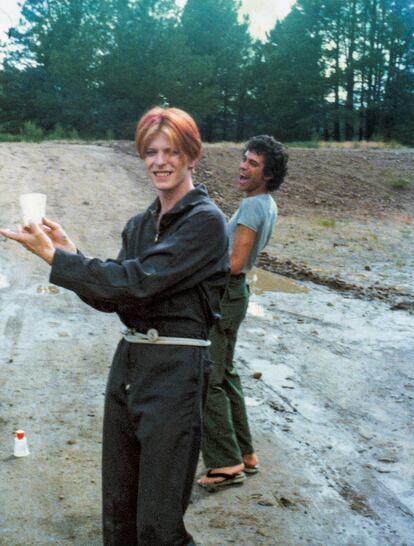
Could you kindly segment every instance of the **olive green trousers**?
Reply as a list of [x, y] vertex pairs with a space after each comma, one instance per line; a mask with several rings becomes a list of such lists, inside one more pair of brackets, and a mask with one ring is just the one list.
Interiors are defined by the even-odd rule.
[[252, 441], [240, 378], [233, 364], [234, 351], [239, 327], [246, 314], [249, 297], [249, 291], [244, 274], [236, 277], [231, 277], [221, 302], [222, 318], [211, 330], [209, 336], [211, 343], [209, 350], [213, 365], [210, 375], [204, 418], [202, 442], [202, 454], [204, 462], [207, 468], [216, 468], [241, 464], [243, 454], [250, 454], [254, 452]]

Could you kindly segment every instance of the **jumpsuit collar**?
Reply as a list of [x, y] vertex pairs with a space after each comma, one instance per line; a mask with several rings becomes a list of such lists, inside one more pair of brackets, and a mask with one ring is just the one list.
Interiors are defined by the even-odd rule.
[[[194, 188], [188, 192], [185, 196], [174, 205], [174, 207], [164, 214], [162, 218], [163, 225], [167, 222], [172, 221], [175, 216], [180, 215], [188, 209], [194, 207], [198, 203], [209, 197], [208, 196], [208, 192], [206, 186], [202, 184], [197, 184]], [[149, 207], [150, 214], [156, 215], [160, 209], [160, 201], [158, 196]]]

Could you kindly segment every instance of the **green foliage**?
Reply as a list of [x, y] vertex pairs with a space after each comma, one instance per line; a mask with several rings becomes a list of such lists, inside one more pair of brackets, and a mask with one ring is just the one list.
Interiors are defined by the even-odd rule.
[[62, 125], [58, 123], [53, 130], [46, 135], [47, 140], [79, 140], [79, 132], [75, 129], [65, 129]]
[[[22, 24], [10, 30], [3, 66], [0, 70], [0, 124], [3, 135], [22, 135], [26, 138], [74, 138], [78, 135], [104, 138], [110, 130], [111, 138], [132, 138], [137, 117], [154, 104], [175, 105], [191, 112], [199, 123], [204, 139], [242, 141], [254, 134], [269, 133], [292, 146], [318, 147], [324, 141], [347, 141], [358, 147], [360, 142], [382, 140], [385, 146], [414, 143], [414, 3], [401, 0], [297, 0], [291, 12], [269, 32], [265, 41], [253, 41], [248, 32], [248, 20], [239, 18], [241, 0], [189, 0], [181, 11], [173, 0], [25, 0], [22, 4]], [[35, 126], [28, 129], [24, 125], [30, 120]]]
[[31, 121], [28, 121], [24, 123], [21, 133], [22, 135], [22, 140], [28, 141], [39, 142], [43, 139], [44, 132], [42, 128], [38, 127], [36, 123]]
[[384, 142], [383, 140], [372, 140], [368, 141], [364, 140], [359, 141], [357, 140], [349, 141], [345, 141], [339, 142], [330, 140], [328, 141], [319, 141], [319, 146], [325, 148], [355, 149], [396, 149], [403, 148], [402, 144], [395, 141]]
[[22, 141], [22, 137], [23, 136], [14, 134], [6, 133], [1, 133], [0, 131], [0, 142], [18, 142]]
[[240, 0], [188, 0], [185, 6], [182, 17], [182, 27], [190, 52], [190, 56], [197, 65], [202, 64], [205, 68], [199, 79], [199, 86], [208, 93], [208, 101], [203, 96], [203, 117], [201, 125], [207, 140], [229, 140], [236, 132], [236, 138], [242, 138], [241, 126], [246, 100], [246, 96], [249, 91], [245, 73], [247, 69], [251, 52], [251, 39], [248, 33], [246, 20], [240, 23], [238, 19], [238, 11], [241, 4]]
[[392, 139], [385, 142], [384, 143], [385, 147], [389, 149], [399, 149], [403, 147], [403, 146], [401, 143], [394, 139]]
[[34, 122], [28, 121], [30, 122], [25, 122], [23, 128], [19, 134], [13, 134], [4, 132], [0, 132], [0, 142], [39, 142], [45, 140], [79, 140], [80, 138], [78, 132], [73, 129], [66, 130], [59, 126], [49, 133], [45, 133], [42, 128], [38, 127]]
[[323, 98], [327, 91], [327, 86], [323, 76], [324, 66], [322, 58], [322, 43], [318, 30], [319, 13], [314, 8], [314, 2], [299, 2], [282, 22], [278, 22], [268, 36], [267, 42], [257, 48], [256, 54], [257, 58], [253, 71], [256, 85], [255, 94], [257, 98], [257, 115], [262, 122], [264, 132], [275, 135], [281, 141], [312, 140], [315, 134], [318, 135], [323, 113]]
[[392, 189], [397, 190], [402, 190], [407, 189], [410, 185], [410, 181], [408, 178], [400, 177], [393, 177], [388, 180], [389, 185]]
[[318, 224], [323, 227], [328, 228], [334, 228], [336, 225], [336, 220], [333, 218], [326, 218], [318, 221]]
[[294, 141], [285, 143], [286, 148], [319, 148], [320, 146], [320, 142], [316, 140], [311, 140], [313, 141]]

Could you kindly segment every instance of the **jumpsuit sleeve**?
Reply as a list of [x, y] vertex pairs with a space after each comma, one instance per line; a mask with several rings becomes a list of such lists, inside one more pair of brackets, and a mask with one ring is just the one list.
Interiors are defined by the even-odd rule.
[[218, 261], [227, 254], [226, 224], [224, 218], [215, 212], [202, 211], [187, 218], [174, 234], [155, 244], [140, 256], [130, 259], [123, 259], [124, 255], [123, 251], [116, 260], [91, 259], [81, 255], [69, 254], [61, 250], [57, 250], [53, 260], [50, 281], [53, 283], [76, 292], [80, 297], [90, 300], [105, 301], [118, 304], [129, 302], [133, 299], [141, 299], [165, 293], [171, 295], [194, 286], [212, 274]]
[[[117, 304], [107, 300], [103, 299], [95, 299], [77, 294], [82, 301], [96, 310], [107, 313], [117, 312], [118, 308]], [[118, 260], [122, 260], [125, 255], [125, 243], [126, 231], [125, 228], [122, 234], [123, 245], [118, 255]], [[77, 248], [77, 255], [85, 258], [84, 254]]]
[[96, 310], [107, 313], [112, 313], [117, 311], [118, 307], [117, 305], [109, 301], [93, 299], [78, 294], [79, 298], [85, 303]]

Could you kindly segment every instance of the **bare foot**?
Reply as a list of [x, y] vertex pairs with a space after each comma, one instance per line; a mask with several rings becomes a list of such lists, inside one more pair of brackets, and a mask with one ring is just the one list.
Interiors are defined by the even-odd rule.
[[[214, 468], [210, 469], [209, 472], [214, 473], [221, 473], [230, 475], [234, 475], [244, 471], [244, 464], [243, 463], [233, 466]], [[219, 483], [225, 481], [225, 478], [221, 477], [209, 477], [205, 475], [196, 482], [200, 485], [206, 486]]]
[[243, 457], [243, 461], [246, 468], [256, 468], [259, 463], [258, 456], [254, 453], [250, 454], [244, 454]]

